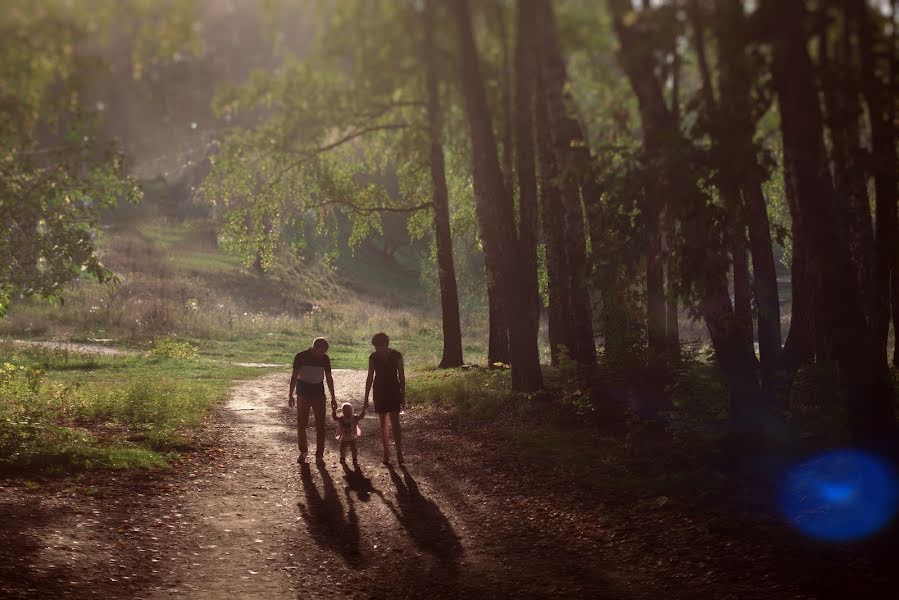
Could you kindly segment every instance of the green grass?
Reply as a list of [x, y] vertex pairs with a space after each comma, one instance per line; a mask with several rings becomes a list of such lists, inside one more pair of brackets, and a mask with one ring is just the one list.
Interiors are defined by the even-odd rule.
[[476, 437], [486, 430], [493, 436], [499, 435], [505, 445], [528, 461], [564, 474], [594, 489], [617, 490], [644, 497], [688, 497], [701, 488], [703, 494], [713, 494], [724, 479], [707, 460], [692, 460], [694, 456], [712, 457], [717, 439], [701, 436], [684, 439], [661, 434], [657, 428], [636, 419], [629, 421], [626, 432], [612, 433], [606, 431], [582, 400], [584, 392], [572, 383], [570, 388], [558, 372], [546, 368], [545, 376], [550, 386], [550, 392], [534, 396], [509, 392], [509, 372], [505, 370], [470, 369], [466, 370], [432, 370], [418, 372], [408, 380], [407, 393], [410, 405], [440, 413], [451, 420], [463, 435], [467, 433]]
[[67, 472], [97, 468], [165, 468], [182, 451], [191, 448], [191, 435], [201, 424], [208, 410], [226, 397], [233, 380], [257, 376], [259, 371], [201, 357], [177, 358], [186, 354], [159, 352], [144, 356], [112, 357], [20, 347], [4, 344], [0, 348], [0, 466], [6, 470], [27, 471]]

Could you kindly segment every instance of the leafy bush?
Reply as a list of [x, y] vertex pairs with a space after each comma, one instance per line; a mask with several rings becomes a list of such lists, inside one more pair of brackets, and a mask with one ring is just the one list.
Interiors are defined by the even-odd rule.
[[[156, 467], [168, 464], [173, 452], [188, 446], [183, 436], [184, 429], [199, 424], [206, 410], [221, 395], [221, 387], [214, 383], [145, 375], [138, 377], [120, 372], [121, 382], [110, 385], [107, 380], [64, 385], [47, 381], [44, 369], [3, 361], [0, 365], [0, 467], [57, 469]], [[23, 359], [14, 355], [9, 360]]]
[[181, 342], [173, 340], [163, 340], [154, 343], [154, 347], [150, 350], [149, 354], [153, 357], [181, 360], [195, 360], [198, 356], [198, 348], [187, 342]]

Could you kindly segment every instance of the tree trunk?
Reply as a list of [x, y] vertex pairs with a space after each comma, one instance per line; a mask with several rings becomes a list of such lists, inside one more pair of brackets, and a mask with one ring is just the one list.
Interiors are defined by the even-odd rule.
[[666, 207], [662, 219], [664, 235], [665, 249], [666, 309], [666, 350], [672, 361], [680, 361], [679, 315], [678, 304], [678, 292], [676, 283], [677, 273], [676, 258], [673, 251], [674, 246], [675, 226], [671, 210], [667, 205], [669, 201], [666, 201]]
[[473, 35], [470, 10], [468, 0], [453, 0], [452, 7], [456, 23], [461, 85], [465, 112], [470, 130], [473, 178], [479, 227], [484, 245], [488, 271], [493, 273], [502, 309], [508, 314], [513, 388], [518, 391], [534, 391], [542, 388], [542, 374], [540, 368], [536, 334], [527, 325], [525, 301], [517, 284], [521, 278], [520, 262], [515, 253], [508, 250], [517, 247], [513, 201], [504, 184], [483, 81]]
[[511, 361], [509, 338], [509, 332], [507, 312], [502, 309], [496, 284], [492, 278], [492, 274], [488, 268], [487, 275], [488, 321], [488, 356], [487, 363], [489, 368], [499, 364], [509, 365]]
[[[888, 64], [883, 67], [887, 74], [887, 82], [877, 75], [878, 62], [874, 52], [876, 42], [871, 23], [873, 9], [863, 0], [853, 0], [851, 9], [844, 11], [847, 17], [851, 14], [857, 25], [859, 40], [861, 75], [861, 88], [867, 107], [870, 121], [872, 152], [871, 165], [873, 169], [875, 196], [875, 264], [874, 268], [875, 320], [874, 341], [878, 350], [882, 347], [885, 355], [890, 314], [890, 280], [899, 249], [897, 245], [897, 187], [895, 105], [895, 87], [891, 79], [895, 76], [889, 64], [895, 61], [892, 40], [881, 40], [888, 42]], [[846, 165], [848, 171], [856, 165]]]
[[[637, 97], [644, 138], [644, 149], [650, 162], [658, 169], [658, 184], [662, 196], [674, 198], [680, 201], [694, 200], [700, 192], [691, 178], [678, 167], [679, 132], [666, 106], [660, 82], [653, 76], [656, 60], [651, 51], [651, 46], [638, 30], [639, 24], [625, 24], [625, 16], [631, 12], [630, 0], [608, 0], [620, 46], [619, 60]], [[699, 306], [700, 312], [707, 325], [714, 349], [726, 379], [732, 404], [731, 416], [732, 430], [738, 440], [742, 441], [744, 432], [757, 439], [764, 430], [765, 421], [769, 415], [765, 406], [758, 403], [761, 391], [754, 373], [754, 356], [748, 352], [731, 303], [724, 271], [698, 274], [694, 283], [701, 296]], [[714, 236], [715, 228], [709, 215], [703, 212], [693, 215], [690, 225], [697, 236], [704, 235]], [[695, 239], [689, 241], [707, 247], [705, 240]], [[715, 237], [710, 237], [708, 243], [716, 243]], [[745, 449], [745, 443], [738, 446]]]
[[815, 261], [815, 327], [826, 331], [838, 369], [849, 418], [849, 428], [855, 442], [896, 457], [896, 426], [891, 383], [884, 354], [877, 350], [874, 333], [862, 315], [862, 303], [849, 256], [847, 224], [839, 220], [828, 170], [822, 134], [822, 119], [804, 27], [805, 9], [802, 3], [784, 3], [767, 0], [762, 6], [771, 18], [773, 41], [773, 75], [778, 97], [784, 146], [793, 158], [795, 190], [809, 247], [811, 261]]
[[734, 315], [745, 352], [752, 354], [754, 363], [755, 358], [751, 301], [751, 288], [745, 240], [741, 230], [733, 232], [732, 245], [734, 304]]
[[427, 82], [427, 103], [434, 223], [442, 314], [443, 352], [440, 368], [460, 367], [463, 363], [463, 355], [457, 286], [453, 254], [449, 212], [449, 205], [442, 140], [442, 124], [437, 67], [436, 63], [437, 55], [434, 45], [434, 0], [427, 0], [424, 12], [424, 46], [423, 51], [426, 62]]
[[772, 398], [775, 392], [777, 372], [782, 362], [780, 311], [778, 285], [769, 219], [762, 189], [764, 173], [758, 162], [756, 148], [753, 141], [755, 129], [750, 106], [750, 86], [753, 76], [747, 62], [745, 37], [747, 25], [741, 0], [718, 0], [717, 34], [719, 53], [719, 74], [721, 105], [727, 107], [728, 131], [735, 158], [737, 182], [742, 192], [753, 274], [753, 291], [757, 307], [759, 351], [763, 389], [767, 397]]
[[882, 345], [886, 347], [886, 329], [889, 323], [889, 288], [877, 291], [882, 282], [874, 276], [874, 234], [868, 195], [864, 155], [868, 153], [862, 148], [859, 130], [860, 108], [858, 100], [859, 90], [855, 77], [851, 73], [852, 51], [850, 15], [846, 11], [838, 9], [842, 22], [842, 31], [834, 37], [829, 30], [829, 15], [825, 4], [819, 17], [819, 42], [818, 61], [824, 99], [826, 121], [831, 133], [831, 159], [838, 215], [846, 215], [849, 251], [861, 298], [864, 318], [874, 326], [875, 336], [883, 336]]
[[599, 202], [599, 195], [590, 155], [586, 147], [585, 138], [577, 120], [570, 116], [566, 104], [568, 86], [566, 73], [558, 42], [553, 8], [549, 0], [533, 0], [537, 3], [538, 36], [540, 43], [540, 55], [541, 87], [544, 94], [555, 154], [562, 180], [560, 186], [563, 203], [563, 236], [569, 281], [568, 330], [570, 337], [570, 351], [572, 358], [582, 365], [594, 365], [596, 360], [596, 351], [593, 333], [592, 308], [587, 283], [586, 235], [583, 209], [580, 192], [584, 193], [585, 202]]
[[516, 150], [515, 154], [519, 193], [519, 257], [521, 261], [522, 277], [521, 291], [524, 297], [526, 325], [537, 337], [539, 328], [539, 293], [537, 279], [537, 241], [538, 229], [537, 206], [537, 185], [535, 167], [534, 144], [535, 127], [534, 118], [536, 63], [536, 17], [534, 0], [519, 0], [517, 6], [517, 24], [515, 64], [516, 86], [515, 112]]
[[562, 221], [563, 208], [561, 191], [559, 185], [560, 173], [552, 142], [548, 111], [541, 74], [538, 69], [536, 92], [536, 112], [537, 154], [539, 166], [539, 185], [543, 238], [545, 246], [548, 287], [548, 299], [547, 314], [551, 361], [553, 366], [558, 366], [563, 345], [570, 353], [571, 337], [566, 316], [569, 303], [569, 279], [564, 241], [564, 231]]
[[783, 154], [784, 188], [791, 219], [792, 252], [791, 269], [791, 312], [790, 327], [784, 345], [784, 365], [790, 377], [802, 366], [814, 360], [815, 356], [813, 286], [808, 266], [809, 258], [805, 234], [803, 230], [802, 217], [796, 196], [796, 187], [793, 175], [793, 165], [795, 161], [786, 147]]
[[711, 74], [706, 54], [702, 14], [698, 1], [692, 0], [690, 7], [690, 15], [693, 26], [693, 38], [700, 74], [703, 103], [711, 121], [712, 157], [717, 171], [716, 184], [723, 200], [728, 217], [729, 238], [733, 272], [733, 309], [739, 336], [744, 347], [743, 352], [754, 356], [751, 302], [751, 289], [747, 256], [742, 200], [736, 166], [730, 154], [733, 141], [727, 139], [725, 120], [731, 119], [731, 114], [724, 116], [715, 97]]

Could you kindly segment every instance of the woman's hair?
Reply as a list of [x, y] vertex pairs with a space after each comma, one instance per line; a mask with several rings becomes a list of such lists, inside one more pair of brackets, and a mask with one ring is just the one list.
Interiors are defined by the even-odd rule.
[[373, 336], [371, 342], [373, 346], [389, 346], [389, 338], [387, 334], [383, 332], [379, 332]]

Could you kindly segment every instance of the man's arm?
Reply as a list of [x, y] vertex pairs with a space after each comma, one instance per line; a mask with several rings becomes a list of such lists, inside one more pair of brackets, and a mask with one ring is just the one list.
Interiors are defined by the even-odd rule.
[[337, 404], [335, 394], [334, 388], [334, 384], [330, 368], [325, 370], [325, 376], [328, 388], [330, 392], [331, 397], [331, 401], [332, 407], [336, 409]]
[[288, 403], [290, 407], [294, 407], [294, 393], [297, 381], [299, 377], [299, 369], [293, 368], [292, 375], [290, 380], [289, 393], [289, 401]]
[[401, 400], [401, 404], [404, 408], [405, 404], [405, 394], [406, 384], [404, 370], [404, 364], [402, 356], [398, 359], [398, 379], [400, 386]]

